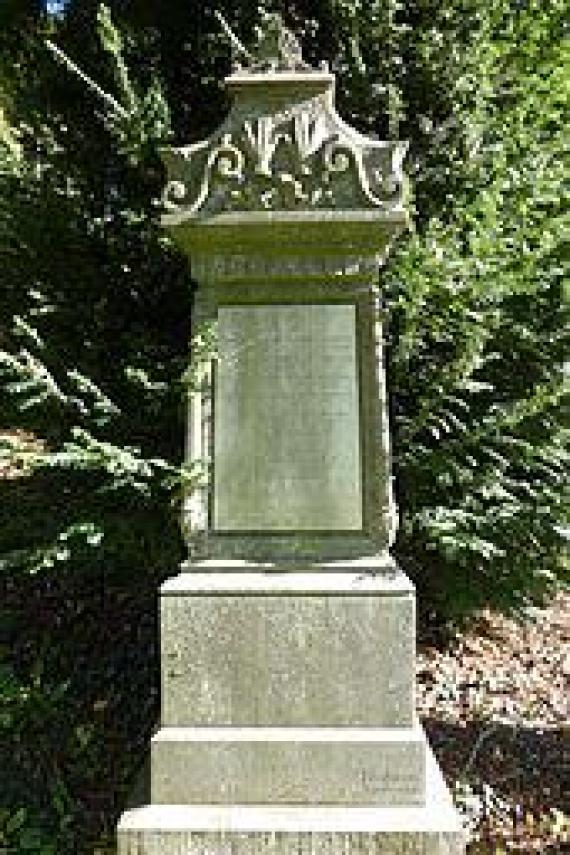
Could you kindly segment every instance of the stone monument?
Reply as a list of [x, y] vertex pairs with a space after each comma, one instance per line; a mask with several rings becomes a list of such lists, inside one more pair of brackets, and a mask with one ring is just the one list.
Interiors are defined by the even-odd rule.
[[415, 589], [388, 554], [397, 522], [391, 491], [378, 269], [395, 235], [407, 225], [402, 168], [405, 144], [370, 140], [344, 123], [334, 110], [334, 76], [305, 66], [295, 38], [270, 16], [255, 53], [225, 81], [234, 104], [220, 128], [207, 141], [163, 152], [168, 172], [164, 224], [190, 258], [197, 291], [194, 320], [197, 349], [205, 352], [190, 395], [188, 461], [203, 473], [198, 487], [188, 495], [183, 513], [190, 558], [161, 591], [162, 722], [151, 744], [151, 804], [124, 813], [118, 827], [118, 855], [241, 855], [245, 853], [412, 853], [458, 855], [465, 850], [461, 826], [414, 711]]

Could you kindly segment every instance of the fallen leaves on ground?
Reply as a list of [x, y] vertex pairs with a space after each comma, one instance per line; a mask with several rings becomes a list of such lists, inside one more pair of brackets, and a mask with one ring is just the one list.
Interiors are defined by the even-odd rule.
[[418, 653], [417, 708], [460, 810], [464, 814], [470, 839], [469, 855], [512, 853], [570, 853], [570, 782], [568, 774], [570, 751], [568, 708], [570, 681], [570, 594], [561, 592], [547, 608], [535, 610], [520, 622], [486, 611], [473, 622], [471, 629], [457, 636], [443, 651], [424, 643]]

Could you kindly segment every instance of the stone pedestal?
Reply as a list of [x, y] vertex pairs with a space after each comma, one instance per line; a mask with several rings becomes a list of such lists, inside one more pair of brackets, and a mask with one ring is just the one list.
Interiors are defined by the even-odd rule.
[[162, 590], [162, 727], [153, 739], [151, 754], [152, 803], [207, 804], [422, 805], [425, 800], [425, 740], [415, 721], [413, 706], [413, 670], [414, 602], [410, 584], [401, 574], [390, 577], [342, 572], [273, 572], [190, 572], [166, 583]]
[[465, 850], [460, 824], [414, 711], [415, 593], [388, 553], [397, 526], [391, 484], [378, 267], [406, 220], [401, 165], [406, 146], [367, 139], [343, 123], [333, 107], [333, 75], [305, 67], [293, 39], [272, 20], [258, 64], [226, 80], [235, 103], [223, 124], [207, 141], [163, 152], [168, 171], [165, 225], [190, 258], [197, 288], [193, 323], [196, 363], [190, 377], [188, 461], [201, 476], [184, 502], [183, 522], [190, 557], [179, 576], [166, 582], [161, 591], [161, 723], [151, 745], [151, 805], [125, 812], [118, 827], [119, 855], [226, 855], [325, 853], [460, 855]]
[[460, 824], [414, 711], [415, 598], [412, 583], [387, 560], [331, 562], [322, 566], [263, 564], [236, 561], [196, 563], [163, 585], [161, 593], [162, 717], [151, 746], [151, 805], [125, 812], [118, 827], [119, 855], [180, 855], [275, 853], [347, 853], [459, 855], [465, 850]]

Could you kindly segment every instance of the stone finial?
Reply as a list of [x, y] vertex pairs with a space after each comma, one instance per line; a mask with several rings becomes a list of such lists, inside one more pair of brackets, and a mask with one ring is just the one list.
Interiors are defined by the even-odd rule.
[[301, 47], [298, 41], [292, 32], [286, 28], [280, 15], [276, 13], [262, 12], [262, 24], [256, 28], [257, 44], [251, 52], [252, 60], [248, 65], [248, 69], [252, 71], [290, 71], [309, 70], [309, 66], [303, 61]]

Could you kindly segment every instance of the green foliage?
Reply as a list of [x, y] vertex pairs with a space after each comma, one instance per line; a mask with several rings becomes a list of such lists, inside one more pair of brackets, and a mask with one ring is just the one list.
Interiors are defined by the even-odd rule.
[[101, 4], [97, 14], [98, 33], [104, 50], [110, 55], [115, 79], [120, 95], [120, 100], [125, 112], [111, 114], [110, 119], [111, 127], [117, 138], [120, 147], [135, 163], [151, 149], [161, 142], [166, 141], [170, 135], [170, 118], [169, 109], [158, 80], [154, 78], [151, 82], [147, 91], [142, 97], [138, 95], [131, 81], [124, 57], [124, 49], [122, 37], [112, 21], [110, 11], [105, 5]]
[[[111, 830], [157, 711], [155, 592], [159, 580], [174, 572], [182, 553], [173, 498], [194, 473], [181, 471], [184, 396], [197, 380], [186, 368], [190, 311], [189, 273], [160, 230], [155, 204], [163, 179], [155, 148], [171, 133], [179, 142], [199, 139], [218, 125], [226, 103], [220, 82], [229, 69], [230, 51], [210, 4], [110, 3], [110, 10], [90, 0], [69, 0], [64, 14], [49, 17], [37, 2], [23, 0], [0, 9], [0, 238], [2, 261], [0, 474], [8, 466], [22, 477], [0, 479], [0, 564], [6, 588], [4, 624], [11, 647], [0, 675], [3, 702], [0, 724], [13, 749], [0, 823], [0, 844], [15, 851], [92, 852], [99, 833]], [[291, 4], [268, 2], [302, 38], [308, 60], [328, 59], [338, 78], [338, 105], [344, 117], [368, 133], [411, 140], [408, 168], [414, 191], [414, 230], [401, 239], [382, 275], [386, 304], [395, 474], [401, 518], [397, 555], [418, 584], [426, 619], [461, 617], [480, 604], [516, 607], [542, 595], [560, 575], [560, 547], [565, 518], [564, 356], [568, 322], [563, 286], [568, 220], [561, 201], [569, 72], [564, 3], [411, 0], [296, 0]], [[259, 14], [251, 3], [215, 4], [246, 46]], [[216, 343], [207, 329], [194, 348], [207, 355]], [[45, 46], [49, 37], [65, 53], [57, 63]]]
[[[564, 176], [563, 113], [568, 94], [568, 43], [563, 41], [564, 4], [552, 4], [547, 15], [537, 3], [523, 10], [505, 3], [478, 9], [458, 57], [469, 56], [462, 74], [457, 66], [455, 80], [461, 84], [440, 124], [455, 125], [451, 159], [444, 171], [440, 162], [449, 142], [429, 122], [426, 126], [429, 143], [411, 150], [418, 159], [417, 207], [423, 213], [416, 234], [400, 246], [384, 276], [392, 303], [393, 337], [391, 376], [394, 404], [396, 470], [402, 514], [398, 553], [411, 567], [427, 603], [443, 614], [461, 615], [477, 605], [522, 606], [550, 589], [562, 572], [562, 531], [568, 520], [564, 485], [568, 462], [562, 405], [565, 393], [563, 362], [568, 340], [568, 307], [562, 291], [568, 220], [560, 192]], [[438, 42], [449, 57], [460, 33], [442, 27]], [[453, 197], [438, 193], [439, 183], [453, 187]]]
[[[184, 262], [173, 254], [159, 228], [154, 201], [160, 183], [153, 147], [165, 137], [154, 69], [131, 85], [129, 75], [114, 76], [123, 54], [102, 54], [102, 74], [94, 71], [70, 32], [53, 39], [110, 91], [115, 84], [126, 114], [108, 115], [107, 102], [51, 58], [42, 41], [54, 24], [37, 19], [36, 28], [4, 28], [2, 55], [17, 58], [26, 47], [32, 58], [29, 69], [5, 66], [0, 168], [0, 227], [3, 261], [0, 374], [2, 385], [0, 468], [23, 476], [0, 480], [0, 567], [5, 585], [3, 624], [9, 643], [2, 672], [2, 742], [11, 746], [0, 818], [0, 839], [9, 851], [92, 852], [102, 829], [109, 829], [132, 777], [143, 733], [147, 738], [156, 714], [156, 590], [161, 579], [174, 573], [182, 555], [174, 498], [182, 480], [183, 386], [179, 379], [186, 367], [191, 294]], [[89, 40], [95, 28], [93, 18], [80, 33]], [[15, 428], [36, 438], [25, 442]]]

